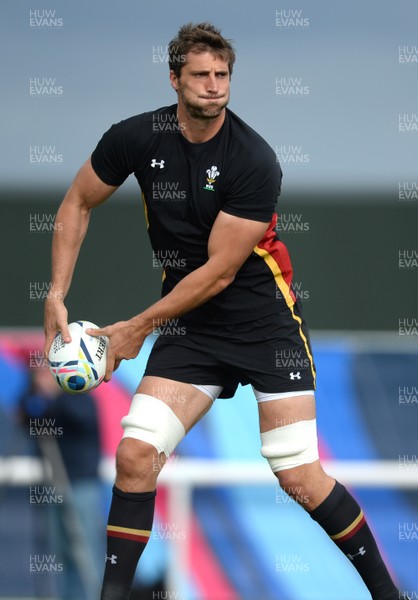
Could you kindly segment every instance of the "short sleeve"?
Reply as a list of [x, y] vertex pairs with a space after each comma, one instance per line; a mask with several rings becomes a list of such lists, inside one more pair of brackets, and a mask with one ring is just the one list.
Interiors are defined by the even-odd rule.
[[102, 137], [91, 156], [91, 161], [93, 169], [100, 179], [106, 184], [114, 186], [120, 186], [133, 171], [133, 167], [130, 163], [125, 132], [124, 121], [120, 123], [112, 126]]
[[274, 212], [281, 187], [282, 172], [273, 151], [268, 147], [269, 152], [263, 152], [258, 156], [251, 155], [244, 159], [234, 161], [236, 166], [225, 190], [225, 201], [221, 210], [231, 215], [257, 221], [269, 222]]

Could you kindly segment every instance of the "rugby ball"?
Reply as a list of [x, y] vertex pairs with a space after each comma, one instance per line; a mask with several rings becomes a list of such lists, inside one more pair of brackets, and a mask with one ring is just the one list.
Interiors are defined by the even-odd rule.
[[77, 394], [88, 392], [95, 388], [101, 383], [105, 376], [108, 344], [108, 338], [104, 336], [94, 337], [87, 334], [86, 329], [99, 329], [94, 323], [87, 321], [77, 321], [69, 324], [69, 331], [72, 339], [71, 343], [65, 343], [60, 332], [55, 336], [49, 352], [49, 368], [58, 383], [65, 392]]

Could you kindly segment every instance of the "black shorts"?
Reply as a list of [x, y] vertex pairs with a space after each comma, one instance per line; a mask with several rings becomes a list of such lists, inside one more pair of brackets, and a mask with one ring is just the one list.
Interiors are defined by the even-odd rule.
[[187, 319], [174, 319], [162, 323], [159, 335], [150, 354], [144, 376], [154, 376], [197, 385], [218, 385], [224, 388], [220, 395], [221, 398], [232, 398], [239, 384], [245, 385], [250, 384], [258, 391], [269, 393], [278, 393], [311, 390], [315, 390], [315, 368], [307, 329], [297, 302], [292, 308], [286, 306], [279, 312], [271, 316], [254, 319], [244, 324], [217, 326], [191, 324]]

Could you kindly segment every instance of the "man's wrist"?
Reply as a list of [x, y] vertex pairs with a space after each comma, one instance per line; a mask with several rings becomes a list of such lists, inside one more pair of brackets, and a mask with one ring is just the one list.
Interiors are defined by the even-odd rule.
[[144, 337], [151, 333], [155, 327], [153, 323], [152, 319], [146, 317], [143, 312], [130, 319], [130, 321], [136, 332], [145, 336]]
[[48, 303], [59, 302], [63, 303], [65, 298], [66, 294], [64, 291], [62, 286], [57, 284], [51, 283], [48, 292], [46, 296], [46, 300]]
[[50, 290], [47, 295], [46, 297], [46, 301], [48, 304], [59, 303], [64, 303], [65, 296], [63, 292], [61, 291], [52, 291]]

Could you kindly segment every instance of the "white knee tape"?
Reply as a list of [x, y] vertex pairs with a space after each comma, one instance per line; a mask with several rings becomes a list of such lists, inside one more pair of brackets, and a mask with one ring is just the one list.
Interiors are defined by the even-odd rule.
[[154, 446], [160, 454], [162, 452], [168, 457], [173, 451], [177, 445], [185, 435], [185, 430], [183, 425], [179, 419], [168, 405], [161, 400], [146, 394], [139, 393], [133, 396], [131, 407], [128, 415], [122, 418], [121, 424], [125, 431], [124, 432], [123, 438], [130, 437], [146, 442]]
[[319, 458], [316, 422], [316, 418], [311, 420], [304, 420], [277, 428], [261, 434], [261, 438], [262, 444], [261, 453], [268, 461], [273, 472], [279, 471], [292, 468], [313, 462]]

